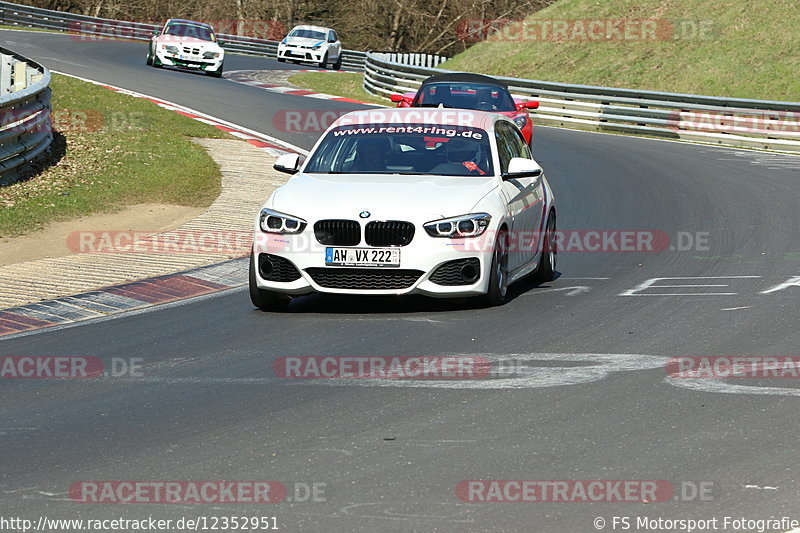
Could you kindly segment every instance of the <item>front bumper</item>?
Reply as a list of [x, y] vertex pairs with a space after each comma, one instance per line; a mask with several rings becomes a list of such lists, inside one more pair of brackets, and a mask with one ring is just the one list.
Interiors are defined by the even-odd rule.
[[322, 48], [316, 50], [307, 48], [303, 48], [289, 45], [279, 45], [277, 54], [279, 58], [283, 59], [299, 61], [320, 62], [324, 57], [326, 50]]
[[[325, 246], [316, 241], [313, 230], [307, 227], [303, 233], [296, 235], [280, 235], [256, 231], [254, 238], [254, 255], [256, 262], [256, 281], [259, 288], [291, 295], [315, 293], [366, 295], [386, 295], [419, 294], [436, 297], [460, 297], [481, 295], [487, 291], [493, 251], [482, 238], [468, 239], [443, 239], [429, 237], [422, 229], [418, 228], [414, 239], [409, 245], [400, 247], [400, 267], [345, 267], [325, 265]], [[263, 278], [259, 262], [262, 254], [281, 258], [270, 263], [297, 273], [287, 276], [292, 281], [273, 281]], [[478, 271], [478, 279], [472, 283], [452, 284], [453, 274], [466, 260]], [[443, 276], [441, 267], [446, 264], [449, 277]], [[362, 243], [358, 248], [372, 248]]]
[[170, 53], [162, 50], [157, 50], [156, 56], [162, 65], [187, 69], [213, 72], [218, 71], [224, 60], [224, 54], [214, 59], [204, 59], [202, 56], [198, 57]]

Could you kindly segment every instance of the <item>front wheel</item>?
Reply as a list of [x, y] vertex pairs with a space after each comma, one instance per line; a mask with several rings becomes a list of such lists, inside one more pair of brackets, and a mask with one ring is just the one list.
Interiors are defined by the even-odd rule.
[[282, 57], [278, 56], [277, 57], [277, 61], [282, 63], [286, 61], [286, 59]]
[[487, 307], [492, 307], [502, 305], [508, 300], [508, 257], [509, 239], [508, 232], [503, 229], [498, 236], [496, 241], [492, 258], [492, 262], [488, 289], [486, 294], [481, 299], [481, 303]]
[[208, 71], [207, 74], [213, 77], [217, 78], [221, 78], [223, 73], [224, 62], [222, 62], [216, 71]]
[[536, 280], [541, 282], [554, 281], [556, 274], [557, 247], [556, 230], [556, 217], [554, 212], [551, 212], [548, 218], [542, 250], [535, 275]]
[[263, 289], [259, 288], [256, 281], [255, 263], [256, 259], [254, 254], [251, 253], [251, 257], [249, 271], [249, 292], [251, 301], [253, 305], [263, 311], [283, 311], [287, 309], [291, 301], [291, 297]]

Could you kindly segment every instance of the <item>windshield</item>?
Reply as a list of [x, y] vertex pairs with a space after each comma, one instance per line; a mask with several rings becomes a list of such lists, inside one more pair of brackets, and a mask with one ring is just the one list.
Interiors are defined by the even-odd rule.
[[515, 111], [516, 107], [513, 100], [508, 91], [495, 85], [490, 85], [470, 83], [446, 83], [434, 83], [423, 86], [417, 94], [413, 103], [412, 107], [439, 107], [456, 108], [500, 112]]
[[304, 29], [294, 29], [289, 35], [290, 37], [309, 38], [309, 39], [324, 40], [326, 35], [322, 32], [312, 30]]
[[375, 124], [373, 125], [343, 126], [331, 130], [310, 157], [304, 171], [308, 173], [410, 174], [421, 175], [474, 176], [491, 175], [493, 166], [489, 141], [489, 137], [484, 130], [465, 126], [441, 126], [417, 124]]
[[215, 37], [213, 32], [209, 27], [189, 24], [179, 23], [168, 25], [163, 35], [168, 35], [180, 37], [193, 38], [209, 41], [215, 41]]

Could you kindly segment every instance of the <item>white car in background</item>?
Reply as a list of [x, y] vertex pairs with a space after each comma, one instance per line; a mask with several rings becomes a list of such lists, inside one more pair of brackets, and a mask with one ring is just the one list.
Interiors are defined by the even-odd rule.
[[278, 45], [277, 58], [279, 62], [289, 61], [296, 62], [310, 62], [318, 64], [321, 68], [325, 68], [328, 63], [332, 63], [334, 69], [340, 70], [342, 62], [342, 45], [336, 33], [333, 29], [323, 27], [306, 25], [300, 25], [293, 28]]
[[150, 42], [147, 59], [147, 64], [155, 67], [168, 66], [191, 70], [202, 71], [209, 75], [216, 77], [221, 77], [223, 72], [224, 51], [220, 44], [212, 27], [205, 23], [180, 19], [169, 19], [165, 24], [162, 30], [155, 32]]
[[556, 212], [553, 194], [518, 127], [504, 115], [469, 110], [408, 108], [404, 109], [354, 111], [338, 118], [319, 140], [303, 164], [297, 154], [285, 154], [276, 159], [275, 169], [294, 176], [273, 192], [256, 219], [250, 267], [250, 296], [254, 305], [263, 310], [286, 309], [292, 296], [315, 292], [366, 295], [420, 294], [437, 297], [480, 297], [485, 305], [500, 305], [508, 299], [508, 285], [530, 274], [545, 282], [554, 279], [556, 264]]

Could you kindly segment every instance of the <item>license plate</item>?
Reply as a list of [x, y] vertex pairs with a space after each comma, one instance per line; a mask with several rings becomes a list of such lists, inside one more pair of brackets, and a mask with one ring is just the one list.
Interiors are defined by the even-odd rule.
[[395, 248], [386, 249], [366, 248], [338, 248], [328, 247], [326, 249], [325, 264], [329, 266], [348, 266], [371, 267], [400, 267], [400, 250]]

